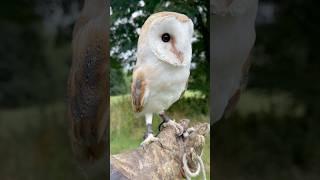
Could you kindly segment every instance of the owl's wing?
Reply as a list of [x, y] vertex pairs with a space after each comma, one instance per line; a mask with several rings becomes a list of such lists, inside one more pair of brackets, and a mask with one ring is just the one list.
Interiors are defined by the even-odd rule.
[[147, 87], [147, 83], [143, 70], [139, 68], [137, 68], [133, 73], [133, 78], [131, 88], [132, 104], [134, 112], [140, 112], [143, 110], [145, 102], [146, 102], [149, 92]]
[[247, 3], [239, 3], [244, 1], [245, 0], [239, 0], [241, 2], [223, 0], [213, 0], [212, 4], [214, 12], [212, 20], [213, 29], [212, 44], [213, 51], [212, 56], [213, 57], [212, 64], [213, 69], [212, 74], [212, 104], [213, 122], [220, 120], [225, 114], [233, 109], [239, 99], [241, 90], [245, 86], [247, 78], [247, 73], [250, 65], [249, 56], [251, 50], [254, 44], [255, 38], [255, 21], [257, 10], [258, 0], [251, 0], [245, 1]]
[[108, 95], [109, 93], [107, 73], [107, 66], [108, 58], [107, 54], [108, 50], [108, 40], [107, 36], [108, 30], [105, 20], [107, 16], [103, 8], [103, 12], [98, 15], [100, 16], [87, 16], [86, 14], [82, 14], [76, 23], [73, 34], [72, 51], [72, 63], [68, 79], [68, 114], [71, 125], [71, 130], [70, 131], [72, 147], [76, 157], [78, 159], [82, 162], [92, 162], [102, 157], [107, 152], [106, 145], [107, 134], [106, 129], [109, 116], [108, 110], [109, 104], [109, 100]]

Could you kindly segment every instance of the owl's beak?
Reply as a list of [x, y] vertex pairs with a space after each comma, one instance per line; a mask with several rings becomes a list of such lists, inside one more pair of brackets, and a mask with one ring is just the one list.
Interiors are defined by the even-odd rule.
[[171, 47], [170, 51], [175, 55], [180, 62], [182, 64], [184, 60], [184, 58], [183, 53], [176, 48], [175, 43], [173, 40], [171, 43]]
[[172, 54], [173, 52], [174, 54], [180, 62], [181, 63], [183, 63], [184, 59], [183, 57], [183, 53], [182, 52], [175, 49], [171, 50]]

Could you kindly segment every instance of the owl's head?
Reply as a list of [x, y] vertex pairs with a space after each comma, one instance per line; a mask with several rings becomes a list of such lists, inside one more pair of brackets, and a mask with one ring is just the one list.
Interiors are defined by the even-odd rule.
[[150, 16], [146, 21], [142, 27], [138, 43], [138, 58], [152, 58], [149, 56], [155, 56], [157, 59], [165, 62], [175, 66], [185, 66], [190, 64], [191, 60], [192, 50], [191, 43], [193, 32], [193, 24], [191, 20], [185, 15], [173, 12], [160, 12]]

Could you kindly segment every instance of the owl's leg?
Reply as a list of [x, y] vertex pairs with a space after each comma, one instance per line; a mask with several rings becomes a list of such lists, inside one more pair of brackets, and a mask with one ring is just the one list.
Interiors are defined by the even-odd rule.
[[144, 137], [144, 141], [139, 145], [144, 146], [151, 143], [151, 142], [158, 141], [159, 139], [155, 137], [154, 138], [152, 127], [152, 114], [147, 114], [145, 115], [146, 127], [147, 127]]
[[161, 111], [159, 114], [160, 118], [161, 116], [162, 122], [159, 124], [158, 129], [160, 133], [161, 129], [161, 128], [163, 124], [169, 122], [171, 119], [163, 112], [165, 111]]
[[180, 136], [183, 134], [183, 130], [184, 130], [182, 126], [174, 121], [175, 120], [171, 120], [167, 115], [165, 115], [164, 111], [163, 111], [159, 113], [159, 116], [162, 118], [163, 122], [161, 123], [160, 124], [158, 128], [159, 128], [159, 132], [161, 130], [161, 126], [165, 127], [169, 126], [173, 126], [175, 128], [176, 132], [177, 135]]

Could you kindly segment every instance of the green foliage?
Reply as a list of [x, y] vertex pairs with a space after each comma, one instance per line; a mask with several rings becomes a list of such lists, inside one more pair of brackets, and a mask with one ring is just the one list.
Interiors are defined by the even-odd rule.
[[[31, 99], [38, 102], [44, 99], [46, 97], [40, 92], [36, 90], [46, 88], [44, 84], [41, 84], [47, 75], [47, 64], [43, 61], [44, 57], [41, 44], [43, 39], [39, 35], [39, 30], [35, 28], [39, 22], [39, 18], [32, 9], [34, 2], [30, 1], [30, 5], [23, 1], [21, 6], [17, 7], [8, 2], [1, 6], [2, 13], [5, 13], [1, 17], [2, 21], [0, 23], [1, 27], [0, 32], [1, 45], [0, 46], [0, 101], [3, 106], [11, 106], [25, 103]], [[12, 7], [16, 7], [10, 10], [16, 9], [18, 13], [8, 13], [7, 11]], [[5, 5], [7, 5], [7, 9], [4, 9]], [[32, 41], [32, 47], [30, 44]]]
[[[35, 0], [29, 1], [24, 0], [19, 2], [13, 1], [6, 2], [1, 6], [0, 37], [1, 41], [0, 50], [0, 107], [10, 107], [23, 106], [35, 104], [43, 104], [64, 98], [66, 87], [66, 81], [68, 69], [67, 62], [71, 60], [70, 41], [64, 41], [56, 47], [56, 38], [55, 34], [46, 33], [42, 22], [43, 18], [38, 11], [34, 11], [38, 8], [39, 1]], [[68, 36], [71, 37], [71, 32]]]
[[311, 3], [313, 1], [306, 1], [295, 0], [291, 1], [284, 1], [275, 4], [279, 11], [275, 14], [274, 23], [257, 26], [257, 38], [253, 64], [251, 75], [251, 81], [249, 87], [259, 89], [270, 94], [276, 91], [283, 91], [288, 93], [296, 99], [297, 103], [302, 103], [307, 105], [308, 116], [320, 116], [318, 105], [320, 98], [320, 83], [318, 83], [318, 77], [320, 77], [319, 44], [319, 40], [318, 32], [320, 25], [318, 22], [318, 15], [314, 15], [317, 7]]
[[120, 64], [112, 58], [111, 58], [110, 62], [111, 66], [110, 71], [110, 94], [111, 96], [128, 93], [129, 92], [128, 88], [129, 86], [127, 82], [125, 80], [125, 74], [122, 69]]

